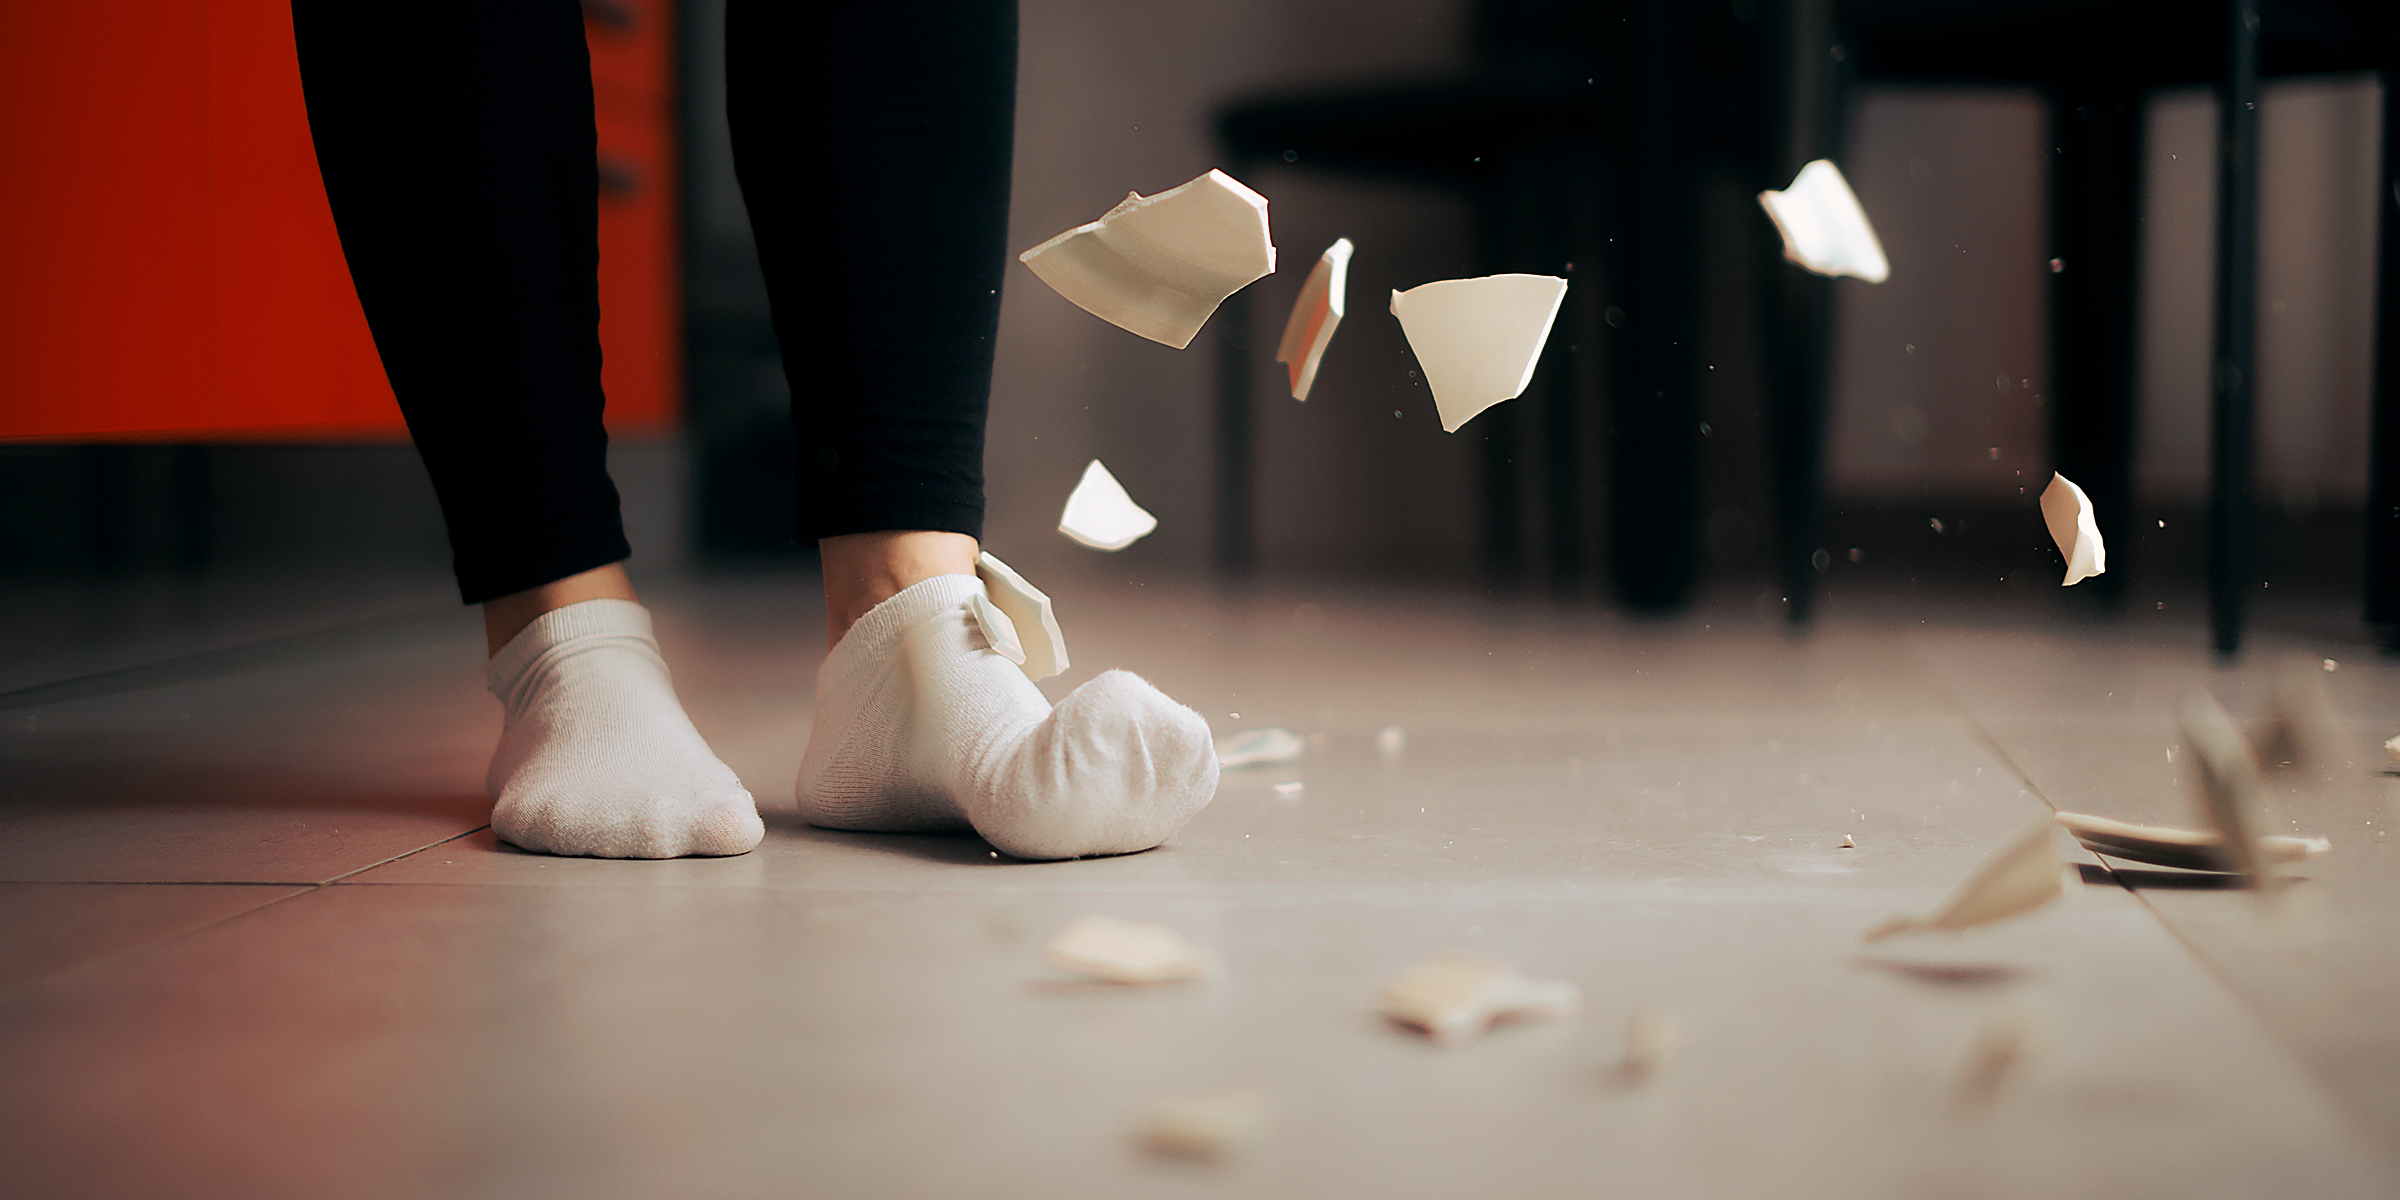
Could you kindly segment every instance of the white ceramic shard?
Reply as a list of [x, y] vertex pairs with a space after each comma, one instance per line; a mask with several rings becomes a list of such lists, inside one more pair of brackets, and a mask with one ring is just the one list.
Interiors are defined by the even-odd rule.
[[2080, 487], [2056, 472], [2040, 498], [2040, 505], [2047, 527], [2066, 564], [2062, 586], [2071, 586], [2085, 578], [2105, 572], [2105, 545], [2097, 528], [2091, 503]]
[[[2204, 871], [2229, 871], [2235, 869], [2224, 848], [2223, 836], [2215, 831], [2132, 824], [2086, 814], [2062, 812], [2055, 814], [2056, 822], [2075, 836], [2080, 844], [2094, 853], [2149, 864]], [[2329, 838], [2271, 835], [2258, 838], [2262, 860], [2269, 866], [2303, 861], [2330, 852]]]
[[2054, 824], [2046, 818], [1983, 863], [1942, 907], [1923, 914], [1899, 914], [1867, 930], [1862, 939], [1870, 943], [1903, 932], [1956, 932], [2012, 917], [2040, 907], [2063, 896], [2063, 866], [2054, 846]]
[[2388, 757], [2395, 766], [2400, 766], [2400, 736], [2396, 736], [2383, 743]]
[[1133, 193], [1098, 220], [1069, 230], [1021, 254], [1020, 260], [1063, 297], [1099, 317], [1140, 336], [1180, 349], [1188, 345], [1226, 297], [1276, 269], [1265, 198], [1222, 172], [1215, 169], [1178, 187], [1149, 197]]
[[1436, 281], [1392, 294], [1391, 306], [1421, 367], [1446, 432], [1454, 432], [1483, 410], [1522, 394], [1530, 382], [1568, 286], [1566, 279], [1541, 275], [1505, 274], [1477, 278]]
[[2260, 888], [2271, 882], [2264, 872], [2264, 855], [2257, 836], [2261, 828], [2259, 771], [2252, 747], [2220, 705], [2205, 691], [2195, 688], [2185, 695], [2178, 716], [2198, 804], [2209, 827], [2220, 836], [2224, 869], [2238, 873]]
[[1096, 549], [1113, 552], [1125, 548], [1157, 528], [1157, 518], [1134, 503], [1120, 483], [1095, 459], [1090, 462], [1062, 512], [1058, 530], [1078, 543]]
[[1268, 1095], [1263, 1089], [1249, 1086], [1232, 1086], [1162, 1098], [1149, 1104], [1143, 1112], [1136, 1139], [1150, 1152], [1172, 1156], [1212, 1160], [1227, 1157], [1257, 1137], [1264, 1130], [1272, 1113]]
[[1021, 575], [986, 551], [979, 555], [976, 575], [984, 582], [992, 604], [1009, 622], [1017, 642], [1017, 655], [1008, 655], [1035, 681], [1058, 675], [1069, 668], [1069, 660], [1062, 632], [1049, 597], [1025, 581]]
[[1884, 251], [1857, 198], [1838, 168], [1828, 160], [1820, 159], [1806, 164], [1785, 191], [1762, 191], [1758, 199], [1782, 236], [1786, 260], [1817, 274], [1833, 277], [1847, 275], [1877, 284], [1888, 278], [1889, 266]]
[[1216, 748], [1221, 768], [1237, 768], [1255, 765], [1281, 764], [1296, 761], [1305, 753], [1306, 743], [1294, 733], [1281, 728], [1267, 728], [1239, 732], [1217, 741]]
[[2257, 728], [2253, 740], [2262, 769], [2271, 773], [2286, 768], [2309, 772], [2333, 768], [2346, 758], [2348, 738], [2323, 682], [2324, 674], [2315, 659], [2294, 658], [2280, 665], [2270, 691], [2266, 720]]
[[1570, 982], [1530, 978], [1503, 964], [1468, 958], [1440, 957], [1421, 962], [1383, 984], [1379, 994], [1381, 1012], [1392, 1020], [1423, 1033], [1442, 1045], [1458, 1045], [1477, 1037], [1496, 1021], [1567, 1016], [1580, 1005], [1580, 991]]
[[1215, 973], [1216, 954], [1191, 943], [1169, 926], [1089, 914], [1074, 920], [1046, 944], [1047, 957], [1055, 965], [1108, 983], [1145, 984], [1201, 979]]
[[1308, 397], [1322, 357], [1344, 313], [1347, 268], [1354, 246], [1347, 238], [1341, 238], [1325, 251], [1303, 285], [1286, 325], [1274, 360], [1287, 364], [1293, 399], [1304, 402]]

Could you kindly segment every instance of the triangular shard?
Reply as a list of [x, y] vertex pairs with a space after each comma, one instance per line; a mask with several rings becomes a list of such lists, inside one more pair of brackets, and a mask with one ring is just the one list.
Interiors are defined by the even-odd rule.
[[1161, 1098], [1146, 1106], [1137, 1137], [1144, 1148], [1162, 1155], [1209, 1160], [1224, 1159], [1261, 1134], [1273, 1113], [1270, 1100], [1265, 1090], [1250, 1086], [1232, 1086]]
[[1851, 276], [1872, 283], [1882, 283], [1889, 275], [1889, 263], [1860, 203], [1838, 168], [1828, 160], [1818, 159], [1805, 165], [1787, 190], [1761, 192], [1758, 199], [1782, 236], [1786, 260], [1817, 274], [1828, 276]]
[[2040, 505], [2047, 527], [2066, 564], [2062, 586], [2071, 586], [2086, 578], [2105, 572], [2105, 545], [2097, 527], [2091, 502], [2081, 488], [2056, 472], [2040, 498]]
[[1457, 1045], [1481, 1035], [1494, 1021], [1567, 1016], [1580, 1007], [1580, 991], [1570, 982], [1528, 978], [1507, 965], [1469, 958], [1443, 957], [1423, 961], [1385, 983], [1379, 993], [1380, 1009], [1387, 1018], [1425, 1034], [1443, 1045]]
[[1069, 666], [1067, 648], [1050, 598], [996, 557], [985, 551], [978, 557], [977, 574], [986, 587], [990, 602], [1011, 623], [1022, 658], [1016, 660], [1030, 678], [1037, 681], [1063, 673]]
[[[2233, 871], [2222, 835], [2215, 831], [2139, 825], [2086, 814], [2058, 812], [2054, 820], [2076, 837], [2080, 844], [2094, 853], [2148, 864], [2203, 871]], [[2329, 838], [2271, 835], [2258, 839], [2263, 862], [2270, 866], [2304, 861], [2331, 851]]]
[[1067, 502], [1058, 527], [1060, 532], [1082, 545], [1103, 551], [1119, 551], [1155, 530], [1157, 518], [1134, 503], [1120, 483], [1096, 459], [1091, 461]]
[[2241, 874], [2255, 886], [2267, 885], [2264, 857], [2257, 837], [2261, 828], [2259, 771], [2252, 747], [2220, 705], [2205, 691], [2195, 688], [2187, 693], [2179, 709], [2179, 725], [2193, 769], [2193, 783], [2205, 822], [2222, 838], [2225, 869]]
[[1054, 965], [1101, 981], [1124, 984], [1146, 984], [1202, 979], [1215, 973], [1217, 962], [1215, 953], [1195, 945], [1169, 926], [1090, 914], [1075, 919], [1048, 942], [1044, 950]]
[[1062, 297], [1129, 332], [1180, 349], [1186, 347], [1227, 296], [1276, 269], [1265, 198], [1222, 172], [1213, 170], [1178, 187], [1149, 197], [1134, 193], [1098, 220], [1068, 231], [1021, 254], [1019, 259]]
[[1341, 238], [1325, 251], [1305, 282], [1289, 316], [1274, 360], [1288, 365], [1291, 392], [1295, 400], [1306, 401], [1324, 353], [1344, 313], [1347, 268], [1354, 246], [1347, 238]]
[[1863, 936], [1869, 943], [1899, 933], [1917, 931], [1956, 932], [2012, 917], [2040, 907], [2063, 896], [2063, 864], [2055, 849], [2053, 823], [2045, 818], [1983, 864], [1940, 909], [1920, 915], [1898, 915], [1872, 927]]
[[1255, 765], [1275, 765], [1296, 761], [1304, 755], [1306, 744], [1299, 736], [1286, 729], [1273, 727], [1239, 732], [1216, 741], [1215, 746], [1221, 768], [1231, 769]]
[[1531, 379], [1569, 284], [1564, 278], [1524, 274], [1507, 274], [1475, 278], [1438, 281], [1391, 293], [1391, 311], [1399, 320], [1435, 400], [1444, 430], [1453, 433], [1480, 412], [1523, 393]]

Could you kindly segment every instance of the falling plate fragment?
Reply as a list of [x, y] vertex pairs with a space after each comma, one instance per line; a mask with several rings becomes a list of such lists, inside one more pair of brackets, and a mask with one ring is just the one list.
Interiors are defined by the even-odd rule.
[[1941, 908], [1919, 915], [1899, 914], [1866, 930], [1862, 939], [1869, 943], [1900, 933], [1918, 931], [1955, 932], [2022, 914], [2059, 898], [2063, 894], [2062, 863], [2055, 849], [2053, 823], [2045, 818], [1982, 865]]
[[[2132, 824], [2086, 814], [2058, 812], [2054, 819], [2087, 849], [2097, 853], [2136, 862], [2201, 871], [2235, 871], [2221, 835], [2213, 830], [2197, 830]], [[2270, 835], [2258, 839], [2262, 861], [2269, 866], [2305, 861], [2330, 851], [2329, 838]]]
[[1305, 754], [1306, 744], [1299, 736], [1285, 729], [1272, 727], [1239, 732], [1215, 742], [1220, 768], [1236, 768], [1258, 765], [1290, 763], [1299, 759]]
[[2040, 504], [2047, 527], [2066, 564], [2062, 586], [2071, 586], [2086, 578], [2105, 572], [2105, 545], [2097, 528], [2091, 503], [2080, 487], [2056, 472], [2040, 498]]
[[1133, 193], [1096, 221], [1074, 228], [1021, 254], [1020, 260], [1063, 297], [1099, 317], [1140, 336], [1180, 349], [1185, 348], [1227, 296], [1276, 269], [1265, 198], [1222, 172], [1215, 169], [1178, 187], [1149, 197]]
[[2396, 766], [2400, 766], [2400, 736], [2396, 736], [2383, 743], [2388, 757]]
[[1168, 1156], [1207, 1160], [1223, 1159], [1255, 1139], [1264, 1130], [1272, 1113], [1269, 1098], [1263, 1089], [1251, 1086], [1229, 1086], [1157, 1099], [1145, 1107], [1137, 1132], [1137, 1141], [1149, 1152]]
[[1433, 393], [1444, 431], [1455, 432], [1480, 412], [1523, 393], [1530, 382], [1568, 286], [1564, 278], [1525, 274], [1505, 274], [1477, 278], [1434, 281], [1391, 296], [1391, 311], [1398, 318]]
[[1468, 958], [1441, 957], [1423, 961], [1384, 983], [1379, 994], [1381, 1012], [1390, 1019], [1427, 1035], [1440, 1045], [1453, 1046], [1474, 1039], [1496, 1021], [1572, 1015], [1580, 1003], [1580, 991], [1570, 982], [1529, 978], [1503, 964]]
[[1120, 483], [1095, 459], [1090, 462], [1062, 512], [1058, 530], [1081, 545], [1110, 552], [1121, 550], [1156, 529], [1157, 518], [1134, 503]]
[[2272, 772], [2281, 769], [2316, 771], [2333, 767], [2343, 760], [2348, 739], [2341, 729], [2341, 719], [2325, 689], [2322, 672], [2316, 660], [2294, 658], [2279, 666], [2271, 686], [2267, 716], [2253, 740], [2262, 769]]
[[1340, 238], [1326, 250], [1307, 278], [1289, 316], [1274, 360], [1288, 365], [1291, 392], [1295, 400], [1307, 400], [1322, 356], [1344, 314], [1347, 268], [1354, 246], [1347, 238]]
[[1860, 203], [1838, 168], [1828, 160], [1821, 159], [1805, 164], [1787, 190], [1760, 192], [1758, 199], [1783, 238], [1786, 260], [1817, 274], [1828, 276], [1848, 275], [1875, 284], [1889, 277], [1888, 261]]
[[[1019, 652], [1008, 657], [1019, 664], [1029, 677], [1037, 681], [1060, 674], [1070, 666], [1062, 632], [1049, 597], [1025, 581], [1023, 577], [987, 551], [978, 555], [977, 574], [986, 587], [990, 604], [1010, 624]], [[978, 619], [982, 621], [982, 610], [978, 608]]]
[[2263, 850], [2257, 838], [2260, 827], [2259, 774], [2252, 747], [2222, 708], [2206, 691], [2194, 687], [2185, 695], [2178, 714], [2180, 729], [2194, 767], [2193, 780], [2199, 805], [2209, 826], [2219, 835], [2224, 869], [2241, 875], [2257, 886], [2267, 883]]
[[1202, 979], [1214, 974], [1218, 958], [1213, 952], [1192, 944], [1169, 926], [1089, 914], [1072, 921], [1046, 944], [1046, 955], [1054, 965], [1101, 981], [1124, 984], [1146, 984]]

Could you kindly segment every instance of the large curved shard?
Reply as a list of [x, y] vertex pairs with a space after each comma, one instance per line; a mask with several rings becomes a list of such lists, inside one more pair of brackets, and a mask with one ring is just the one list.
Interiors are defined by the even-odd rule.
[[1505, 274], [1476, 278], [1438, 281], [1392, 293], [1391, 308], [1422, 368], [1446, 432], [1454, 432], [1483, 410], [1520, 395], [1528, 386], [1569, 284], [1564, 278], [1525, 274]]
[[1786, 260], [1817, 274], [1833, 277], [1847, 275], [1877, 284], [1888, 278], [1890, 268], [1882, 247], [1858, 199], [1835, 164], [1821, 158], [1804, 165], [1788, 189], [1761, 191], [1758, 199], [1783, 238]]
[[1226, 297], [1275, 269], [1275, 253], [1270, 236], [1265, 198], [1222, 172], [1213, 170], [1185, 184], [1147, 198], [1134, 192], [1098, 220], [1067, 231], [1021, 254], [1020, 260], [1063, 297], [1099, 317], [1140, 336], [1180, 349], [1185, 348]]

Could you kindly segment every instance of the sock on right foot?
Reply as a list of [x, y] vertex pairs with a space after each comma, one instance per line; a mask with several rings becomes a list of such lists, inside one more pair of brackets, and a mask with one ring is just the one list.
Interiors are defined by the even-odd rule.
[[811, 824], [840, 829], [892, 832], [971, 827], [1002, 851], [1026, 859], [1055, 859], [1145, 850], [1167, 840], [1214, 797], [1218, 762], [1205, 719], [1127, 671], [1105, 671], [1052, 707], [1023, 671], [990, 647], [971, 612], [985, 585], [973, 575], [944, 575], [915, 584], [870, 611], [846, 633], [819, 671], [814, 725], [797, 784], [801, 813]]

